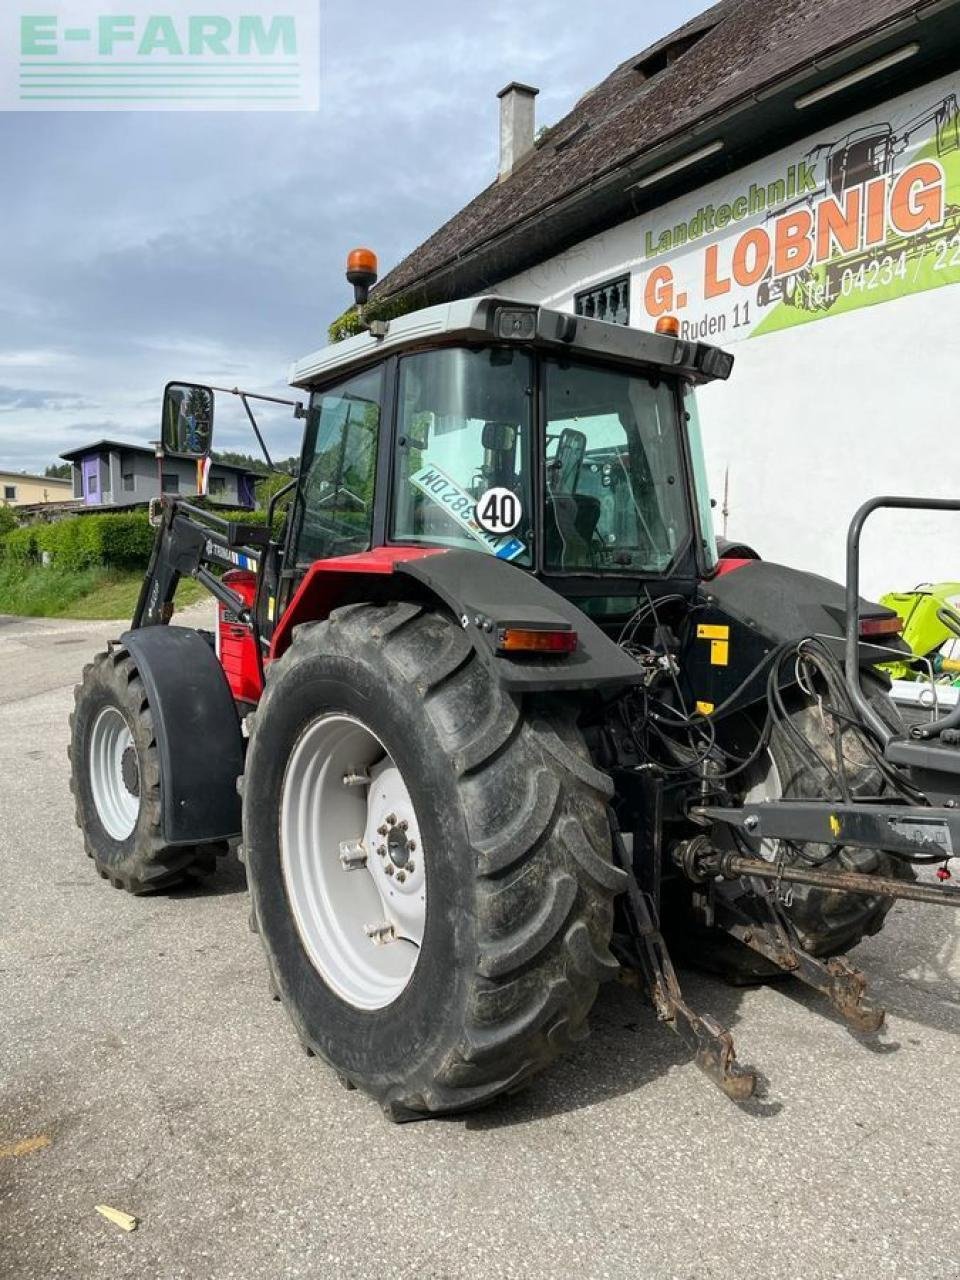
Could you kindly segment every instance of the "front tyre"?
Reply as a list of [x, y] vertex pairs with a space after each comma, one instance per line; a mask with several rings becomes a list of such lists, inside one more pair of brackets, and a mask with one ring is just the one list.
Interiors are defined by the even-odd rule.
[[326, 622], [298, 627], [291, 648], [273, 667], [253, 728], [243, 784], [245, 856], [254, 910], [275, 985], [305, 1045], [331, 1063], [342, 1078], [375, 1096], [394, 1120], [466, 1109], [520, 1087], [583, 1035], [600, 980], [618, 969], [609, 951], [613, 897], [622, 887], [623, 873], [613, 865], [606, 805], [612, 784], [591, 764], [570, 707], [525, 706], [491, 680], [461, 628], [446, 614], [410, 603], [340, 608]]
[[116, 886], [138, 894], [172, 887], [197, 873], [211, 872], [224, 844], [170, 846], [164, 841], [161, 825], [161, 767], [152, 714], [143, 682], [131, 654], [121, 645], [114, 645], [85, 668], [81, 684], [75, 687], [75, 707], [70, 719], [71, 790], [74, 796], [76, 821], [83, 833], [85, 848], [101, 875]]

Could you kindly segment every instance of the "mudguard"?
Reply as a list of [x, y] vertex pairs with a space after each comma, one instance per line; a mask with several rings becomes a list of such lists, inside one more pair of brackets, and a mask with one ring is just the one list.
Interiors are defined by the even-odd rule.
[[194, 630], [173, 626], [151, 626], [125, 632], [120, 642], [129, 651], [145, 689], [154, 724], [161, 767], [162, 833], [168, 845], [205, 843], [236, 837], [241, 833], [241, 806], [235, 783], [243, 770], [243, 743], [237, 711], [223, 671], [208, 641]]
[[721, 560], [758, 560], [762, 559], [759, 553], [750, 545], [744, 542], [731, 540], [718, 536], [716, 542], [718, 554]]
[[[457, 616], [489, 672], [503, 687], [517, 693], [590, 689], [611, 692], [642, 681], [640, 666], [577, 607], [528, 573], [499, 558], [471, 551], [451, 550], [395, 564], [396, 573], [413, 579], [438, 598]], [[495, 652], [495, 638], [498, 626], [549, 626], [551, 619], [571, 626], [579, 638], [575, 652], [555, 659], [534, 656], [514, 658]]]
[[[689, 616], [681, 633], [681, 665], [700, 710], [708, 712], [725, 703], [739, 690], [736, 700], [727, 707], [730, 711], [763, 697], [767, 673], [763, 668], [750, 683], [743, 683], [773, 649], [784, 642], [798, 642], [808, 636], [820, 636], [842, 662], [846, 612], [844, 587], [817, 575], [761, 560], [745, 560], [700, 586], [700, 608]], [[889, 660], [901, 643], [893, 637], [879, 646], [861, 642], [859, 649], [861, 665], [870, 666]], [[861, 600], [860, 618], [893, 617], [893, 612], [883, 606]]]
[[[760, 632], [771, 642], [798, 640], [810, 635], [827, 635], [843, 638], [846, 614], [844, 587], [827, 578], [766, 561], [751, 560], [736, 569], [704, 584], [701, 591], [705, 601]], [[860, 612], [861, 618], [890, 617], [893, 611], [882, 605], [861, 600]]]

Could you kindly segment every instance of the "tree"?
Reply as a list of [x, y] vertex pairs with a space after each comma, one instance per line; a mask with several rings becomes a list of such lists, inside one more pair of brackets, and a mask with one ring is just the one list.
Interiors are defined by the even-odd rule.
[[72, 475], [72, 467], [70, 463], [65, 462], [57, 464], [52, 464], [47, 466], [44, 471], [44, 476], [51, 478], [70, 479]]

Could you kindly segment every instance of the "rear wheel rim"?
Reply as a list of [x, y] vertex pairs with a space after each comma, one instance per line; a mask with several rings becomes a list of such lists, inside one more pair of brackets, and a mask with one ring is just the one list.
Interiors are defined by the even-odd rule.
[[106, 706], [97, 716], [91, 732], [89, 752], [89, 773], [91, 789], [98, 816], [107, 834], [119, 842], [126, 840], [136, 828], [140, 807], [140, 783], [139, 764], [132, 732], [123, 714], [115, 706]]
[[[753, 772], [753, 782], [743, 797], [743, 804], [756, 804], [783, 799], [783, 786], [778, 767], [771, 753], [767, 750], [760, 758]], [[768, 862], [776, 862], [780, 852], [780, 840], [765, 838], [758, 840], [749, 840], [761, 857]]]
[[300, 733], [285, 770], [280, 805], [281, 865], [287, 896], [301, 942], [313, 967], [340, 998], [357, 1009], [376, 1010], [393, 1003], [408, 985], [418, 962], [425, 924], [427, 888], [422, 843], [416, 813], [402, 774], [376, 734], [355, 717], [332, 712], [315, 719]]

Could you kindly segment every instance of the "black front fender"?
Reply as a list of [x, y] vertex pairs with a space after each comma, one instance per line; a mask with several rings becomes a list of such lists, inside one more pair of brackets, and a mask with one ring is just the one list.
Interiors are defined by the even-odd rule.
[[155, 730], [161, 769], [162, 833], [167, 844], [194, 844], [237, 837], [241, 831], [241, 808], [236, 783], [243, 770], [243, 741], [236, 707], [220, 663], [207, 640], [194, 630], [173, 626], [152, 626], [124, 632], [120, 640], [131, 656], [145, 690]]

